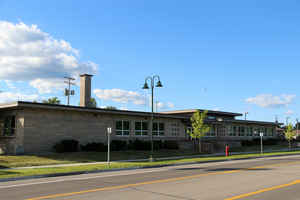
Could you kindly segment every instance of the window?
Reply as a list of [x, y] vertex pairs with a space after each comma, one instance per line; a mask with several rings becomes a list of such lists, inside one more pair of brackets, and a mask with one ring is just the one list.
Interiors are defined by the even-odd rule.
[[233, 126], [229, 125], [227, 127], [227, 132], [229, 136], [233, 136]]
[[144, 136], [148, 135], [148, 123], [143, 121], [139, 121], [135, 122], [135, 135], [140, 136]]
[[129, 121], [125, 121], [121, 120], [123, 121], [116, 121], [116, 135], [121, 136], [128, 136], [130, 131], [130, 123]]
[[171, 135], [174, 136], [179, 136], [179, 123], [172, 123], [171, 126]]
[[207, 119], [210, 120], [215, 120], [217, 118], [214, 116], [208, 116]]
[[15, 130], [16, 126], [15, 116], [9, 116], [5, 117], [0, 123], [1, 133], [3, 136], [13, 136], [15, 134]]
[[264, 132], [263, 132], [265, 136], [269, 136], [267, 128], [264, 128]]
[[254, 127], [254, 136], [256, 136], [256, 137], [260, 135], [260, 128], [256, 127], [255, 129]]
[[245, 127], [239, 127], [239, 134], [237, 135], [241, 136], [245, 136]]
[[205, 136], [213, 136], [214, 134], [214, 132], [213, 127], [214, 129], [213, 125], [210, 125], [209, 128], [210, 128], [209, 132], [205, 133]]
[[238, 127], [234, 126], [233, 129], [233, 135], [231, 136], [236, 136], [238, 131]]
[[274, 133], [273, 135], [274, 128], [268, 128], [268, 136], [274, 136]]
[[162, 123], [154, 122], [153, 125], [152, 134], [156, 136], [163, 136], [164, 134], [164, 123]]
[[246, 130], [246, 135], [248, 136], [252, 136], [253, 134], [253, 128], [251, 127], [247, 127]]

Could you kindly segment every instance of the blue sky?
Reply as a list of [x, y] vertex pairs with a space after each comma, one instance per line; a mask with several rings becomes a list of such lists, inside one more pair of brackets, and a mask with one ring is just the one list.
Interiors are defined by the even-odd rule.
[[[156, 101], [161, 102], [158, 110], [166, 110], [195, 108], [212, 109], [236, 112], [249, 112], [248, 119], [274, 121], [276, 114], [280, 121], [285, 121], [286, 117], [290, 117], [290, 121], [299, 117], [299, 92], [298, 79], [300, 72], [300, 61], [299, 57], [300, 47], [300, 2], [295, 0], [285, 1], [178, 1], [143, 1], [139, 0], [99, 1], [73, 1], [69, 0], [59, 1], [29, 1], [0, 0], [0, 20], [6, 23], [0, 35], [10, 34], [9, 41], [16, 45], [20, 44], [19, 38], [24, 37], [13, 34], [13, 26], [22, 23], [28, 28], [34, 24], [43, 33], [47, 33], [43, 37], [66, 41], [74, 50], [64, 49], [61, 43], [59, 52], [54, 55], [74, 55], [79, 68], [70, 74], [89, 71], [95, 72], [93, 87], [99, 106], [113, 105], [122, 108], [138, 110], [149, 110], [148, 93], [141, 89], [146, 76], [159, 74], [165, 87], [155, 90]], [[47, 64], [40, 62], [34, 69], [21, 64], [27, 59], [14, 59], [14, 50], [8, 50], [10, 43], [1, 46], [0, 38], [0, 68], [5, 70], [0, 73], [2, 96], [2, 101], [14, 100], [12, 98], [26, 99], [41, 99], [53, 96], [59, 96], [64, 104], [65, 100], [61, 90], [63, 86], [53, 84], [65, 74], [69, 74], [68, 62], [60, 63], [56, 60]], [[38, 50], [32, 50], [30, 41], [35, 41], [29, 34], [35, 32], [31, 28], [25, 37], [28, 41], [24, 51], [17, 55], [22, 58], [39, 54]], [[77, 94], [71, 101], [73, 105], [79, 105], [78, 87], [75, 87]], [[12, 32], [7, 33], [5, 27], [12, 27]], [[51, 53], [52, 52], [56, 43], [52, 41]], [[6, 37], [2, 37], [2, 41], [7, 41]], [[44, 46], [40, 49], [46, 49], [50, 46]], [[51, 86], [52, 90], [44, 91]], [[141, 103], [144, 97], [146, 104]], [[41, 88], [43, 82], [46, 86]]]

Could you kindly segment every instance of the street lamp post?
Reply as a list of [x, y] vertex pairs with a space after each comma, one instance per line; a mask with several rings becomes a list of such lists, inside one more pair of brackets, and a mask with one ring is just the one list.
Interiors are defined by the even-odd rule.
[[110, 165], [110, 137], [112, 132], [112, 128], [110, 127], [108, 127], [107, 130], [107, 148], [108, 146], [107, 151], [107, 163], [109, 167]]
[[[151, 118], [150, 127], [151, 145], [151, 150], [150, 161], [153, 161], [153, 153], [154, 149], [153, 138], [153, 127], [154, 109], [154, 88], [157, 87], [163, 87], [162, 82], [161, 84], [160, 77], [158, 75], [154, 75], [154, 76], [151, 77], [151, 76], [146, 77], [145, 82], [143, 88], [144, 89], [149, 89], [148, 82], [149, 81], [150, 81], [151, 87]], [[157, 81], [156, 85], [155, 86], [155, 81]]]

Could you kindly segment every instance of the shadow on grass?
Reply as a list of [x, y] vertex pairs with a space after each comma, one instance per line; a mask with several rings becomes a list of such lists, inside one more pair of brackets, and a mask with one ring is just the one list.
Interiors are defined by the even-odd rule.
[[21, 173], [18, 172], [14, 172], [3, 170], [2, 172], [0, 169], [0, 176], [13, 175], [17, 175]]
[[[107, 152], [74, 152], [70, 153], [53, 153], [34, 155], [32, 156], [37, 156], [41, 158], [57, 160], [58, 161], [80, 162], [103, 162], [107, 161]], [[129, 160], [142, 159], [149, 159], [150, 155], [150, 151], [112, 151], [110, 157], [111, 161]], [[153, 155], [154, 158], [181, 156], [192, 156], [196, 153], [177, 150], [162, 150], [160, 151], [155, 151]]]

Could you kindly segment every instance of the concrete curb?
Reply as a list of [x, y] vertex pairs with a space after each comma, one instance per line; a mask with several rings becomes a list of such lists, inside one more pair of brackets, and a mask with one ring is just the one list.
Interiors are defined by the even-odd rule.
[[58, 177], [65, 176], [69, 176], [87, 174], [102, 173], [106, 172], [123, 171], [129, 170], [144, 169], [159, 168], [163, 167], [176, 166], [182, 166], [194, 164], [199, 164], [224, 162], [238, 160], [248, 160], [260, 158], [282, 157], [287, 156], [299, 156], [300, 154], [300, 153], [296, 154], [287, 154], [279, 155], [261, 156], [257, 156], [249, 158], [242, 158], [224, 159], [220, 160], [202, 161], [198, 161], [174, 164], [168, 164], [151, 166], [137, 167], [123, 168], [107, 169], [103, 170], [85, 171], [74, 172], [64, 173], [59, 173], [40, 175], [28, 176], [12, 178], [6, 178], [0, 179], [0, 182], [5, 182], [23, 180], [35, 179], [44, 178]]

